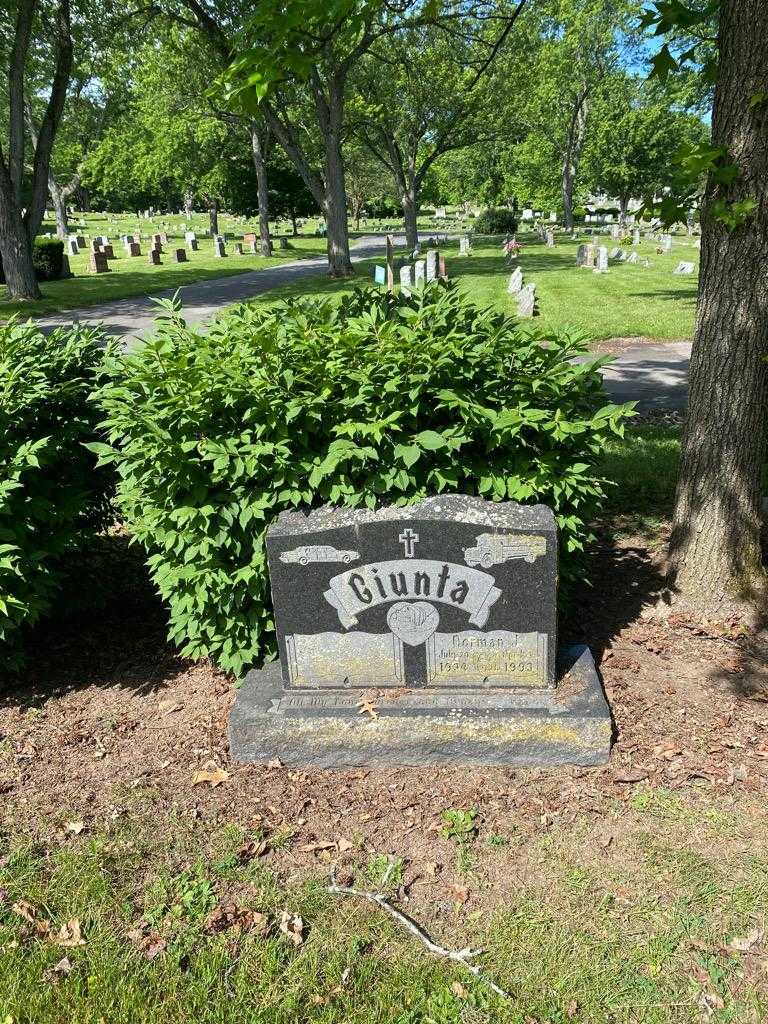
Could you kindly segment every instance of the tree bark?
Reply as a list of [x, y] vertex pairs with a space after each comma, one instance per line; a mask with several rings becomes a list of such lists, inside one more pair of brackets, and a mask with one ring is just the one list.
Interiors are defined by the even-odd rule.
[[41, 297], [32, 259], [32, 248], [24, 224], [21, 211], [14, 196], [9, 174], [4, 161], [0, 160], [0, 250], [8, 295], [15, 300], [35, 300]]
[[[750, 105], [750, 96], [768, 93], [768, 64], [765, 60], [764, 41], [768, 34], [768, 7], [763, 0], [721, 0], [718, 38], [719, 56], [712, 122], [712, 144], [725, 147], [739, 170], [737, 181], [726, 187], [709, 178], [702, 210], [702, 241], [697, 316], [689, 375], [689, 401], [683, 436], [670, 555], [670, 581], [686, 602], [705, 609], [725, 605], [732, 599], [754, 599], [764, 592], [765, 575], [761, 561], [761, 472], [766, 458], [766, 401], [768, 397], [768, 104]], [[755, 201], [754, 211], [741, 226], [729, 231], [715, 216], [714, 202], [747, 200]]]
[[325, 149], [324, 171], [325, 183], [325, 213], [327, 225], [327, 245], [329, 272], [330, 277], [347, 277], [353, 274], [349, 250], [345, 172], [341, 148], [343, 127], [344, 83], [334, 77], [329, 84], [327, 101], [317, 88], [315, 92], [318, 117], [323, 133]]
[[61, 239], [66, 239], [68, 232], [68, 220], [66, 208], [66, 198], [63, 194], [63, 190], [58, 186], [51, 175], [49, 182], [49, 191], [53, 206], [56, 223], [56, 236]]
[[34, 147], [31, 194], [26, 211], [22, 215], [20, 194], [21, 176], [24, 163], [24, 67], [30, 43], [32, 21], [37, 5], [36, 0], [22, 0], [19, 6], [8, 76], [9, 112], [9, 148], [7, 164], [0, 150], [0, 243], [7, 289], [11, 298], [23, 300], [40, 298], [40, 292], [34, 272], [32, 253], [34, 242], [44, 215], [49, 184], [50, 155], [61, 119], [72, 65], [73, 50], [71, 34], [69, 0], [60, 0], [55, 12], [56, 34], [56, 63], [47, 104]]
[[574, 229], [573, 208], [573, 195], [576, 177], [586, 134], [588, 106], [586, 91], [582, 90], [575, 98], [567, 133], [565, 152], [562, 169], [562, 196], [564, 211], [564, 228], [570, 231]]
[[67, 199], [78, 189], [80, 181], [79, 173], [75, 175], [69, 184], [65, 186], [59, 186], [53, 174], [49, 170], [49, 184], [48, 188], [54, 210], [57, 238], [66, 239], [68, 234], [68, 224]]
[[219, 233], [218, 217], [219, 207], [219, 203], [217, 199], [210, 200], [209, 209], [209, 226], [211, 235], [214, 236]]
[[413, 183], [401, 193], [401, 204], [403, 211], [407, 247], [412, 252], [415, 250], [419, 243], [417, 219], [418, 203], [415, 185]]
[[266, 163], [266, 149], [267, 141], [265, 128], [256, 122], [250, 122], [249, 129], [251, 144], [252, 157], [257, 180], [257, 186], [259, 217], [260, 245], [261, 256], [272, 257], [272, 244], [269, 229], [269, 208], [268, 175]]

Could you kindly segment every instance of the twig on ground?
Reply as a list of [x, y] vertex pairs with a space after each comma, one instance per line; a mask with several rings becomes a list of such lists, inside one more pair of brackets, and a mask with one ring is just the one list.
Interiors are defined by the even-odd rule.
[[[479, 965], [468, 963], [470, 959], [482, 955], [485, 951], [481, 949], [473, 950], [469, 948], [458, 950], [451, 950], [434, 942], [424, 928], [401, 911], [394, 907], [382, 891], [367, 891], [336, 884], [334, 871], [327, 889], [328, 893], [357, 897], [373, 903], [382, 909], [398, 924], [410, 934], [419, 939], [429, 952], [438, 957], [458, 963], [482, 983], [486, 985], [495, 993], [505, 999], [511, 999], [510, 995], [483, 974]], [[384, 888], [395, 865], [395, 861], [391, 861], [382, 879], [381, 888]]]

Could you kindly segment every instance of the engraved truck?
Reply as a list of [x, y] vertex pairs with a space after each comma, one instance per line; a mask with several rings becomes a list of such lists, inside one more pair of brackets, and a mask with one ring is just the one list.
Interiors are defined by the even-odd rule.
[[477, 536], [475, 545], [464, 550], [464, 558], [467, 565], [487, 568], [511, 560], [521, 558], [532, 564], [538, 556], [546, 554], [546, 539], [542, 536], [518, 534], [494, 534], [488, 533]]

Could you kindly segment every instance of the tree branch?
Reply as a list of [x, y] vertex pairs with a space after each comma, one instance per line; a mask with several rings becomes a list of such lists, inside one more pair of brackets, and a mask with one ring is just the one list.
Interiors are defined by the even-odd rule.
[[[484, 975], [479, 965], [469, 963], [469, 960], [483, 954], [484, 950], [480, 949], [474, 950], [468, 947], [460, 950], [451, 950], [434, 942], [425, 929], [415, 921], [393, 906], [382, 892], [365, 891], [336, 884], [334, 873], [327, 888], [328, 892], [337, 895], [353, 896], [371, 902], [383, 910], [402, 928], [421, 942], [431, 954], [439, 958], [446, 959], [459, 964], [479, 981], [486, 985], [496, 994], [504, 999], [511, 999], [509, 994]], [[382, 890], [386, 885], [395, 863], [391, 860], [381, 884]]]
[[9, 108], [9, 146], [8, 167], [10, 180], [16, 202], [20, 202], [20, 194], [24, 165], [24, 70], [30, 43], [32, 26], [38, 0], [19, 0], [13, 45], [10, 61], [8, 80]]
[[57, 48], [56, 65], [50, 95], [40, 127], [33, 163], [32, 195], [24, 220], [26, 232], [31, 245], [39, 228], [45, 210], [51, 152], [63, 111], [73, 58], [70, 16], [70, 0], [59, 0], [56, 17]]

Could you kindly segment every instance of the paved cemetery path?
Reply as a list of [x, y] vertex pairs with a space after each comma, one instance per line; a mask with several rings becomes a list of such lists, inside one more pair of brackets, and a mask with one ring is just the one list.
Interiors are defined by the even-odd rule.
[[[303, 259], [263, 269], [180, 286], [178, 290], [183, 306], [184, 319], [191, 325], [209, 320], [225, 306], [245, 300], [300, 279], [324, 274], [328, 259], [324, 256]], [[153, 298], [171, 298], [177, 289], [160, 290], [155, 296], [137, 296], [79, 309], [72, 309], [36, 318], [37, 322], [45, 331], [76, 322], [89, 326], [103, 325], [106, 331], [113, 336], [124, 338], [128, 344], [150, 330], [157, 312]], [[375, 236], [366, 236], [354, 243], [350, 251], [354, 262], [384, 252], [385, 239]], [[405, 244], [404, 237], [394, 236], [395, 245]]]
[[[682, 408], [686, 405], [688, 364], [690, 355], [690, 342], [644, 343], [624, 349], [604, 371], [605, 383], [612, 400], [618, 402], [637, 400], [641, 410]], [[209, 320], [224, 306], [248, 299], [293, 281], [323, 274], [327, 265], [326, 257], [322, 256], [213, 280], [196, 282], [179, 288], [186, 321], [193, 325]], [[37, 320], [43, 329], [65, 326], [75, 321], [88, 325], [102, 324], [109, 333], [125, 339], [128, 345], [151, 329], [157, 309], [149, 296], [139, 296], [42, 317]], [[383, 253], [385, 242], [380, 236], [367, 236], [358, 240], [351, 250], [353, 262]], [[158, 297], [172, 297], [175, 289], [158, 292]], [[395, 238], [395, 245], [404, 245], [405, 239], [401, 236]]]
[[687, 400], [687, 380], [691, 346], [691, 342], [670, 342], [657, 344], [645, 343], [629, 347], [614, 357], [614, 361], [604, 369], [603, 374], [607, 390], [614, 402], [638, 401], [638, 408], [643, 411], [658, 409], [680, 409], [685, 407]]

